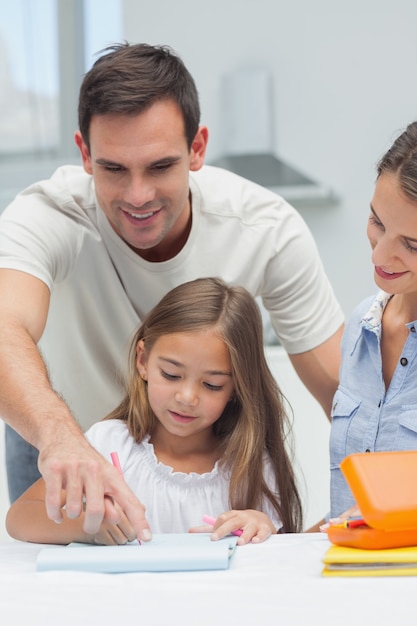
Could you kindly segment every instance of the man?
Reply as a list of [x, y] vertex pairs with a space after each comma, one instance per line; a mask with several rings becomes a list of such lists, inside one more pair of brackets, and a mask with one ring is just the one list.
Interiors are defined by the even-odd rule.
[[[140, 539], [151, 537], [142, 507], [110, 464], [87, 445], [81, 431], [113, 409], [122, 396], [123, 369], [131, 334], [142, 316], [173, 286], [200, 276], [218, 275], [230, 283], [241, 284], [262, 299], [277, 333], [301, 379], [328, 412], [337, 381], [342, 314], [325, 275], [312, 237], [301, 217], [281, 197], [231, 173], [203, 165], [208, 138], [207, 127], [199, 126], [200, 114], [196, 85], [180, 59], [166, 48], [138, 45], [112, 46], [85, 76], [79, 95], [79, 130], [75, 135], [84, 167], [63, 166], [48, 180], [35, 184], [16, 198], [0, 219], [0, 416], [39, 451], [39, 468], [46, 481], [48, 515], [58, 523], [61, 518], [61, 490], [65, 488], [66, 514], [77, 518], [85, 504], [85, 530], [93, 533], [104, 515], [117, 519], [112, 497], [126, 512]], [[27, 446], [10, 428], [7, 433], [7, 462], [11, 500], [36, 479], [36, 449], [33, 462], [23, 461]], [[21, 484], [15, 483], [19, 468], [24, 470]]]

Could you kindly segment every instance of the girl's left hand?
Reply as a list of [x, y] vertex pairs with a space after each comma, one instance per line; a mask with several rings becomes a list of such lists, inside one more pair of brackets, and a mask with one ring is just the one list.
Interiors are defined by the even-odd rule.
[[277, 530], [268, 516], [264, 513], [254, 510], [232, 510], [219, 515], [216, 520], [214, 526], [202, 526], [189, 529], [189, 532], [211, 532], [211, 540], [217, 540], [239, 529], [243, 531], [237, 542], [238, 545], [243, 545], [249, 542], [258, 543], [265, 541], [272, 534], [276, 534]]

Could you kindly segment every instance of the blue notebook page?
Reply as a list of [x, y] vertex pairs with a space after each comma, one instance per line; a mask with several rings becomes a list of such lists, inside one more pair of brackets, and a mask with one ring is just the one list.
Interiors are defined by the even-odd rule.
[[228, 536], [217, 541], [211, 541], [209, 534], [204, 533], [188, 534], [154, 534], [151, 542], [143, 542], [140, 546], [136, 541], [122, 546], [102, 546], [79, 543], [73, 543], [66, 546], [45, 547], [39, 553], [36, 566], [38, 571], [55, 570], [70, 570], [109, 573], [138, 572], [157, 572], [203, 570], [216, 570], [227, 569], [232, 555], [236, 546], [237, 536]]

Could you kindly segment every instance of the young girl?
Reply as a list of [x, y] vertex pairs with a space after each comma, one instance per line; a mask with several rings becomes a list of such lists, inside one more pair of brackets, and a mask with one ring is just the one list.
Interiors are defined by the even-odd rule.
[[[214, 531], [211, 538], [216, 539], [238, 529], [244, 529], [238, 543], [264, 541], [271, 533], [300, 531], [301, 527], [301, 505], [287, 449], [288, 422], [281, 393], [267, 365], [264, 354], [261, 316], [253, 297], [242, 287], [230, 287], [217, 278], [205, 278], [183, 284], [169, 292], [147, 316], [136, 333], [130, 350], [130, 367], [125, 398], [109, 416], [89, 429], [85, 436], [108, 460], [113, 451], [117, 452], [125, 479], [132, 490], [146, 507], [147, 517], [153, 532]], [[11, 506], [7, 518], [7, 530], [12, 537], [27, 541], [47, 543], [67, 543], [74, 541], [107, 544], [121, 544], [134, 538], [133, 530], [122, 510], [117, 524], [106, 518], [96, 536], [87, 535], [82, 529], [83, 517], [73, 520], [66, 516], [59, 526], [47, 517], [44, 501], [46, 491], [41, 478]], [[217, 518], [214, 527], [201, 526], [205, 514]]]
[[381, 291], [358, 306], [348, 323], [343, 337], [340, 382], [333, 404], [330, 446], [331, 472], [331, 517], [353, 513], [353, 498], [339, 468], [341, 460], [350, 453], [363, 452], [417, 449], [417, 398], [416, 391], [417, 355], [417, 122], [414, 122], [401, 134], [380, 161], [377, 168], [377, 180], [373, 197], [367, 231], [372, 250], [375, 282]]

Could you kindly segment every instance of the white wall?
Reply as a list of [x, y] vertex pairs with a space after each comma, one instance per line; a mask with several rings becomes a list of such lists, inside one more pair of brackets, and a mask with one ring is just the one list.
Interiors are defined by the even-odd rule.
[[266, 355], [268, 363], [272, 371], [292, 409], [293, 417], [294, 464], [304, 511], [304, 528], [308, 529], [322, 519], [330, 510], [329, 484], [330, 478], [328, 440], [330, 428], [330, 424], [320, 405], [301, 383], [285, 351], [279, 346], [271, 346], [266, 348]]
[[327, 270], [345, 312], [350, 313], [355, 303], [374, 290], [365, 226], [374, 182], [374, 164], [390, 144], [395, 132], [417, 117], [417, 39], [415, 29], [417, 22], [417, 3], [413, 0], [399, 0], [393, 3], [382, 0], [313, 0], [211, 0], [205, 3], [192, 0], [160, 0], [156, 3], [140, 3], [135, 0], [125, 0], [125, 36], [128, 41], [170, 45], [180, 54], [196, 80], [202, 102], [202, 121], [209, 125], [210, 137], [208, 159], [215, 158], [222, 153], [220, 97], [220, 76], [243, 66], [263, 66], [273, 72], [276, 98], [275, 139], [276, 153], [315, 179], [331, 186], [340, 199], [336, 206], [301, 211], [314, 233]]

